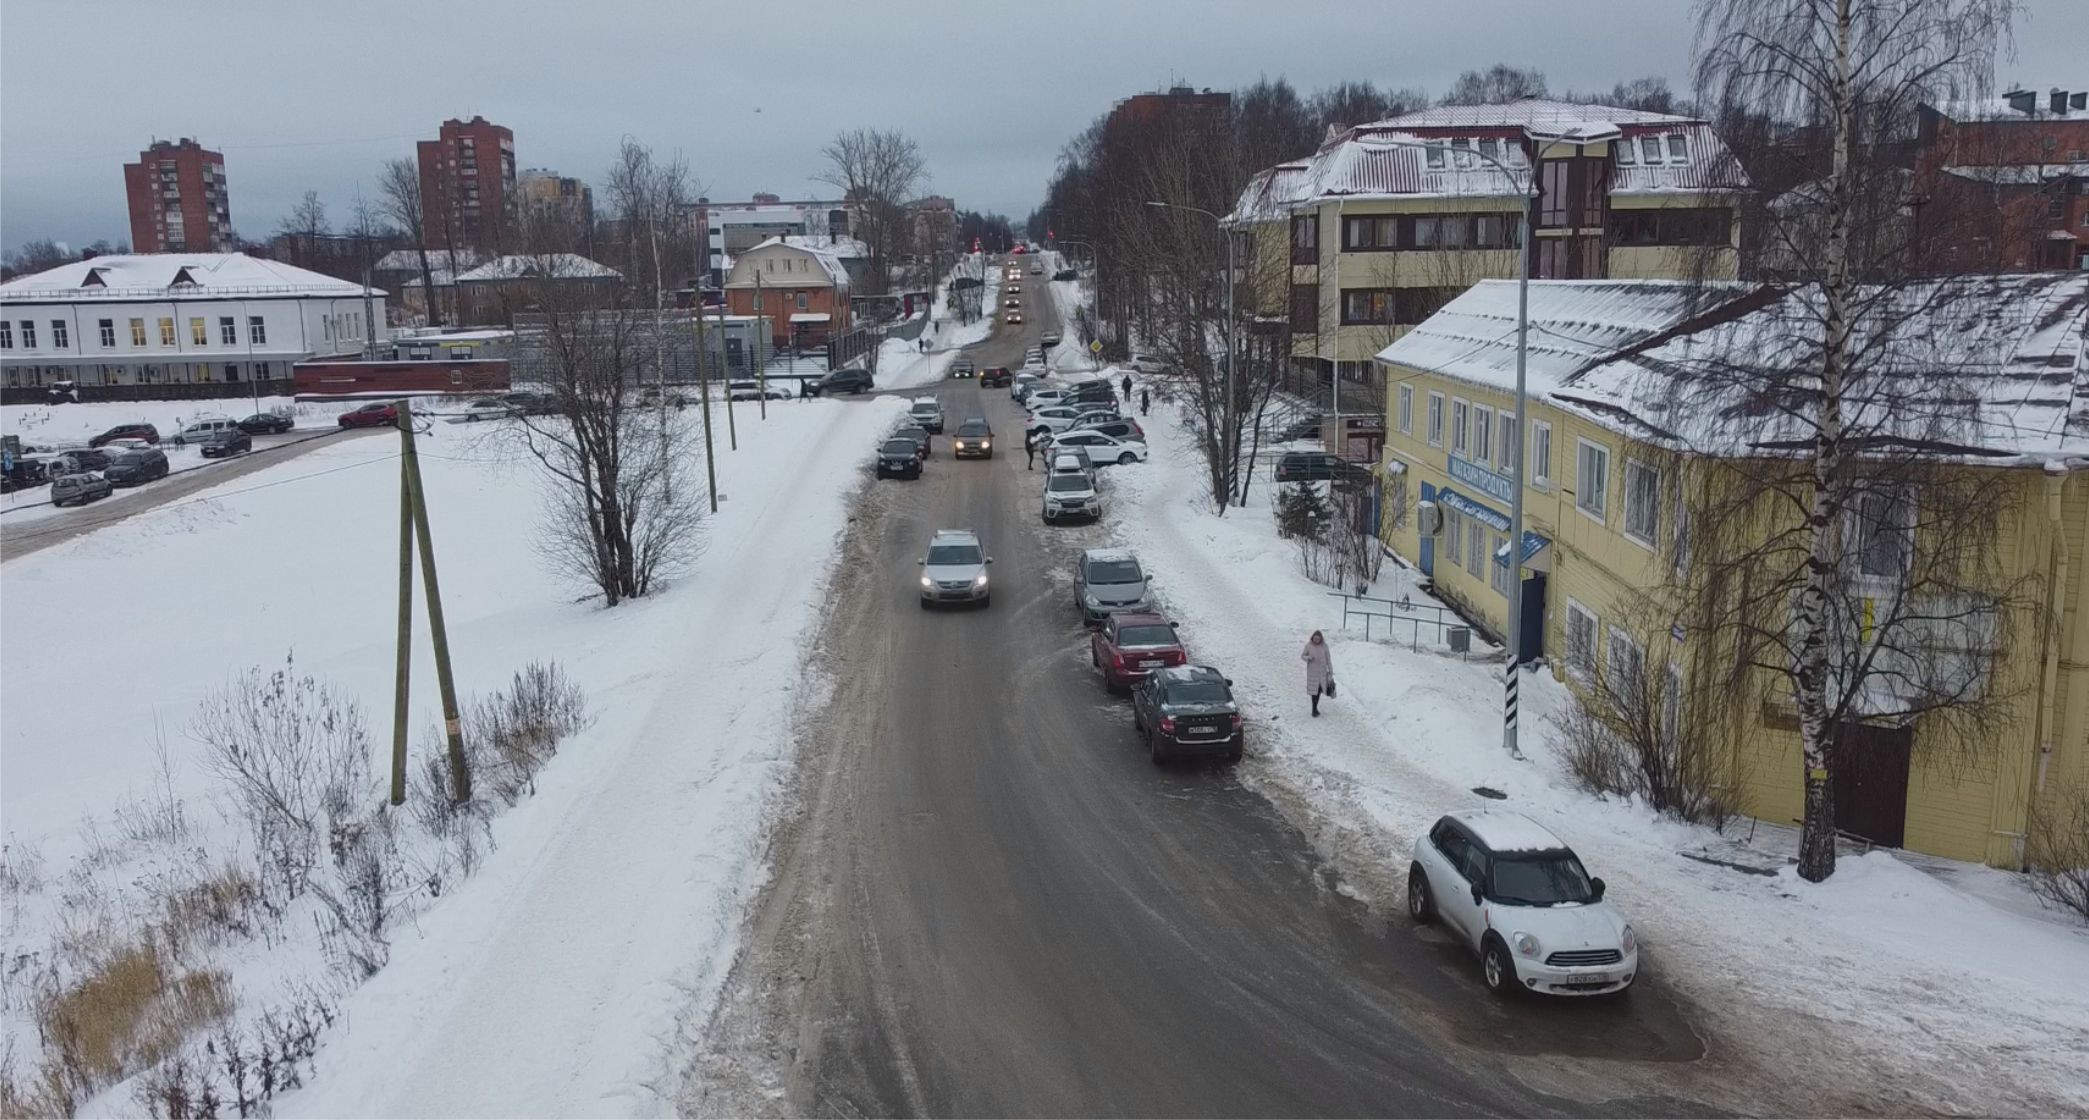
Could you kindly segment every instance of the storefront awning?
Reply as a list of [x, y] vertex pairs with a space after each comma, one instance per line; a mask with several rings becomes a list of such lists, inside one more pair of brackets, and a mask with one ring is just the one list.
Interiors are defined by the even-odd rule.
[[[1549, 540], [1534, 532], [1526, 530], [1523, 537], [1522, 560], [1526, 565], [1543, 549], [1549, 545]], [[1508, 563], [1508, 546], [1505, 541], [1495, 552], [1496, 563], [1506, 567]]]
[[1489, 507], [1472, 500], [1454, 490], [1445, 488], [1437, 490], [1436, 501], [1466, 516], [1481, 522], [1498, 531], [1506, 532], [1510, 526], [1510, 519], [1505, 515]]

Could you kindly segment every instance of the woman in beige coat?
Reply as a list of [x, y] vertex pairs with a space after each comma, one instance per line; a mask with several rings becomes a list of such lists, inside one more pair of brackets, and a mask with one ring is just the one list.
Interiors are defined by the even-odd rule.
[[1324, 691], [1332, 696], [1334, 683], [1329, 647], [1320, 631], [1315, 630], [1302, 650], [1301, 659], [1306, 664], [1306, 679], [1312, 706], [1312, 715], [1317, 717], [1319, 699]]

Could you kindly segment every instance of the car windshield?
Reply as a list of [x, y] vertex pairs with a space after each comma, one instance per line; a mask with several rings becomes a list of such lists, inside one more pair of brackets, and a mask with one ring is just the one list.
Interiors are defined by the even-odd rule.
[[1067, 493], [1084, 492], [1092, 489], [1083, 475], [1072, 473], [1052, 475], [1048, 481], [1048, 489], [1053, 492]]
[[1171, 681], [1165, 687], [1165, 702], [1170, 704], [1191, 705], [1215, 705], [1229, 703], [1231, 699], [1229, 688], [1221, 681], [1208, 679], [1199, 679], [1184, 681]]
[[1137, 625], [1123, 627], [1119, 634], [1119, 644], [1125, 646], [1172, 646], [1177, 642], [1172, 628], [1164, 625]]
[[956, 566], [977, 565], [982, 561], [981, 552], [978, 546], [969, 544], [951, 544], [949, 545], [932, 545], [928, 551], [926, 562], [927, 566]]
[[1126, 584], [1143, 582], [1143, 576], [1136, 562], [1127, 560], [1102, 560], [1089, 562], [1087, 569], [1087, 581], [1092, 584]]
[[919, 443], [926, 439], [927, 433], [925, 429], [914, 427], [898, 429], [893, 438], [906, 439]]
[[911, 411], [915, 415], [919, 416], [932, 415], [940, 411], [939, 405], [933, 403], [924, 402], [913, 405]]
[[147, 458], [143, 452], [129, 452], [118, 456], [112, 460], [111, 466], [132, 466], [144, 464]]
[[1586, 903], [1594, 900], [1594, 889], [1589, 877], [1576, 856], [1569, 852], [1545, 852], [1523, 856], [1497, 857], [1493, 865], [1490, 895], [1502, 903], [1547, 906], [1563, 903]]
[[891, 455], [911, 455], [916, 453], [918, 446], [914, 441], [905, 439], [893, 439], [887, 441], [882, 448], [883, 453]]
[[990, 428], [984, 421], [974, 420], [961, 424], [957, 434], [964, 436], [984, 437], [990, 434]]

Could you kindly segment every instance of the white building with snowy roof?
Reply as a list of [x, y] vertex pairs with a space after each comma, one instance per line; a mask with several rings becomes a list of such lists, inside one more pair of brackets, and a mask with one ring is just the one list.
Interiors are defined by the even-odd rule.
[[[1730, 545], [1705, 538], [1706, 505], [1794, 462], [1813, 435], [1805, 395], [1818, 368], [1823, 305], [1817, 288], [1643, 280], [1532, 283], [1525, 412], [1515, 406], [1517, 285], [1492, 279], [1471, 287], [1376, 356], [1393, 388], [1381, 472], [1384, 539], [1484, 629], [1517, 639], [1578, 690], [1660, 668], [1680, 707], [1691, 683], [1719, 682], [1707, 740], [1732, 753], [1743, 811], [1780, 824], [1801, 815], [1795, 716], [1781, 673], [1735, 662], [1735, 640], [1699, 628], [1699, 564]], [[1963, 666], [1965, 687], [1994, 690], [2014, 718], [1997, 722], [1978, 764], [1958, 767], [1923, 749], [1937, 728], [1905, 717], [1912, 683], [1886, 675], [1853, 698], [1845, 741], [1864, 774], [1836, 792], [1838, 827], [1878, 844], [2015, 867], [2023, 861], [2034, 803], [2070, 782], [2089, 782], [2089, 273], [2056, 272], [1947, 280], [1859, 293], [1846, 421], [1861, 439], [1852, 470], [1880, 482], [1852, 501], [1837, 614], [1866, 625], [1907, 613], [1957, 619], [1924, 643], [1934, 672]], [[1929, 553], [1945, 511], [1941, 494], [1974, 492], [1993, 527], [1971, 548], [1983, 561], [1944, 597]], [[1511, 567], [1508, 533], [1519, 460], [1524, 484], [1526, 571]], [[1796, 505], [1779, 505], [1745, 542], [1774, 541], [1795, 522]], [[2005, 598], [2018, 603], [2005, 619], [1966, 606]], [[1443, 517], [1439, 533], [1422, 534], [1421, 501]]]
[[35, 392], [56, 382], [73, 382], [86, 400], [97, 396], [135, 398], [161, 392], [181, 396], [247, 393], [253, 382], [288, 381], [292, 364], [309, 357], [361, 351], [371, 338], [384, 339], [385, 293], [307, 270], [238, 253], [170, 253], [101, 256], [0, 283], [0, 365], [10, 396]]
[[1288, 313], [1292, 389], [1356, 420], [1329, 440], [1338, 453], [1374, 458], [1385, 398], [1372, 361], [1377, 352], [1479, 280], [1518, 275], [1526, 209], [1535, 220], [1534, 278], [1731, 277], [1737, 273], [1739, 236], [1736, 207], [1748, 182], [1708, 122], [1692, 117], [1539, 99], [1499, 104], [1434, 108], [1332, 132], [1317, 151], [1260, 171], [1245, 187], [1228, 221], [1252, 231], [1254, 308], [1279, 325]]

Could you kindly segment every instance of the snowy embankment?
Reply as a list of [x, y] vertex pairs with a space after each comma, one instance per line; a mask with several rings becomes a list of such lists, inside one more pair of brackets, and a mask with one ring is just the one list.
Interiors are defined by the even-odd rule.
[[[304, 1089], [275, 1101], [277, 1115], [652, 1114], [670, 1107], [678, 1023], [702, 1019], [733, 951], [741, 909], [761, 880], [760, 839], [790, 757], [789, 719], [799, 699], [802, 642], [816, 621], [834, 543], [875, 435], [891, 423], [898, 401], [795, 403], [741, 428], [738, 452], [718, 451], [722, 503], [693, 569], [660, 595], [605, 611], [547, 568], [534, 547], [542, 514], [541, 474], [487, 438], [491, 426], [435, 427], [420, 444], [459, 693], [485, 694], [530, 661], [558, 661], [595, 717], [536, 774], [534, 793], [492, 819], [492, 846], [473, 877], [453, 880], [408, 924], [389, 929], [389, 964], [341, 1000]], [[398, 495], [396, 445], [372, 440], [336, 446], [9, 564], [0, 585], [0, 707], [9, 893], [0, 935], [9, 958], [36, 953], [95, 917], [70, 901], [88, 884], [122, 910], [129, 884], [238, 847], [241, 825], [207, 810], [221, 799], [187, 726], [203, 697], [249, 667], [295, 666], [360, 702], [380, 756], [389, 750]], [[339, 991], [307, 919], [185, 950], [184, 966], [225, 972], [245, 1020], [306, 986]], [[424, 619], [416, 609], [414, 769], [438, 714]], [[188, 847], [162, 849], [133, 825], [140, 800], [186, 805]], [[18, 988], [0, 1009], [10, 1039], [37, 1037]], [[92, 1111], [132, 1111], [126, 1085], [105, 1090]]]
[[930, 325], [920, 336], [929, 343], [925, 353], [918, 342], [888, 337], [882, 344], [877, 366], [876, 383], [879, 389], [911, 389], [937, 384], [947, 376], [949, 367], [961, 349], [985, 340], [992, 333], [993, 321], [990, 316], [982, 316], [969, 322], [957, 322], [949, 305], [951, 279], [977, 274], [976, 266], [960, 263], [938, 287], [932, 306]]
[[[1742, 820], [1725, 835], [1659, 817], [1640, 805], [1599, 799], [1574, 788], [1558, 759], [1547, 714], [1572, 701], [1545, 671], [1522, 678], [1524, 763], [1510, 760], [1501, 747], [1501, 666], [1409, 647], [1341, 631], [1341, 602], [1300, 574], [1293, 546], [1276, 535], [1268, 475], [1256, 479], [1248, 507], [1213, 515], [1196, 449], [1173, 408], [1156, 408], [1145, 424], [1155, 454], [1144, 468], [1115, 468], [1117, 535], [1145, 560], [1195, 659], [1220, 666], [1235, 680], [1249, 714], [1251, 763], [1243, 773], [1283, 804], [1305, 803], [1308, 832], [1398, 925], [1411, 842], [1447, 809], [1498, 803], [1532, 816], [1572, 844], [1638, 928], [1657, 982], [1688, 997], [1716, 1061], [1728, 1057], [1775, 1080], [1733, 1080], [1734, 1108], [1767, 1101], [1792, 1109], [1859, 1100], [1886, 1111], [2085, 1112], [2089, 1097], [2089, 930], [2037, 910], [2015, 875], [1957, 864], [1946, 879], [1887, 852], [1845, 858], [1830, 882], [1809, 885], [1786, 866], [1787, 839], [1756, 836]], [[1314, 628], [1328, 633], [1341, 694], [1310, 719], [1298, 650]], [[1389, 564], [1371, 594], [1432, 604], [1410, 574]], [[1768, 873], [1753, 874], [1696, 860], [1691, 855], [1743, 862]], [[1486, 801], [1472, 791], [1481, 785], [1506, 793], [1506, 802]]]

